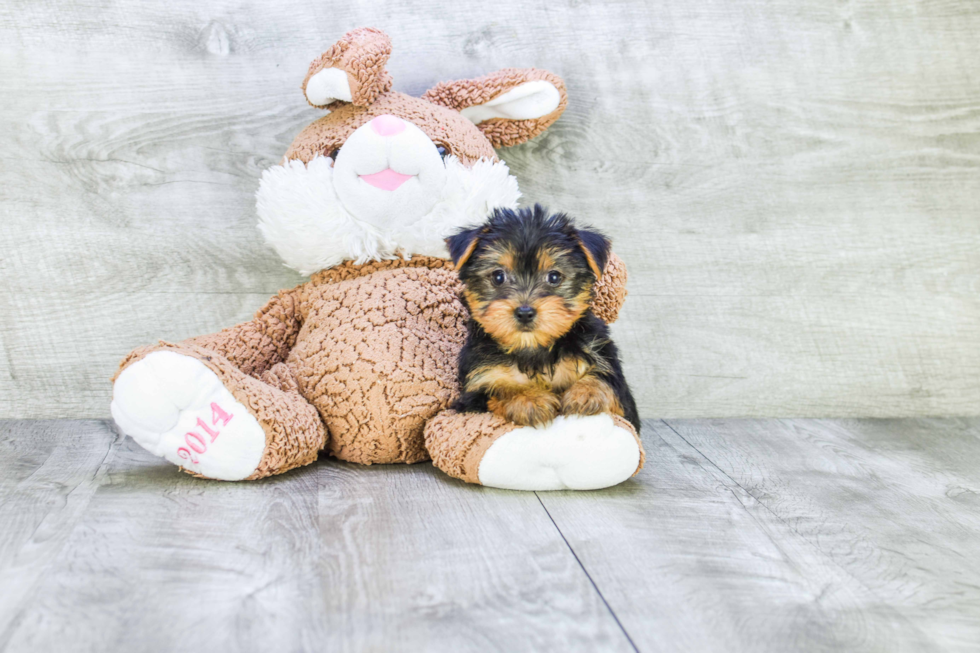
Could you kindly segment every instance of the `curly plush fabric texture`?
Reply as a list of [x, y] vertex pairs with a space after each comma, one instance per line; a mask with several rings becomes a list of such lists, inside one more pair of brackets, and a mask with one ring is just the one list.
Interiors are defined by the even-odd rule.
[[[151, 353], [164, 350], [171, 361], [187, 356], [201, 378], [216, 379], [256, 419], [249, 432], [253, 446], [266, 439], [260, 462], [249, 478], [261, 478], [312, 462], [322, 449], [344, 460], [366, 464], [422, 461], [431, 455], [440, 469], [470, 482], [479, 482], [480, 458], [514, 427], [486, 415], [457, 415], [445, 410], [458, 393], [457, 356], [465, 338], [466, 311], [459, 297], [460, 283], [440, 241], [463, 222], [480, 222], [493, 207], [515, 204], [520, 193], [493, 148], [515, 145], [540, 134], [559, 117], [568, 102], [565, 85], [557, 75], [536, 69], [505, 69], [477, 79], [441, 83], [418, 99], [395, 91], [385, 65], [391, 53], [390, 39], [378, 29], [352, 30], [312, 62], [302, 85], [308, 102], [331, 112], [298, 133], [280, 165], [267, 172], [258, 196], [261, 229], [289, 265], [312, 275], [309, 282], [276, 295], [249, 322], [174, 344], [164, 343], [135, 350], [123, 361], [115, 378]], [[407, 209], [389, 211], [392, 196], [370, 196], [370, 192], [398, 192], [388, 188], [367, 191], [367, 207], [385, 215], [384, 228], [363, 205], [340, 212], [324, 186], [350, 172], [353, 184], [382, 173], [417, 178], [404, 184], [422, 183], [421, 164], [445, 155], [446, 183], [421, 195], [437, 201], [403, 224], [393, 223]], [[156, 418], [150, 406], [164, 380], [154, 376], [150, 360], [125, 375], [134, 381], [112, 401], [114, 410], [139, 412], [130, 436]], [[609, 323], [614, 320], [625, 297], [626, 269], [613, 255], [595, 288], [594, 313]], [[415, 149], [397, 150], [398, 132], [381, 127], [386, 122], [414, 136]], [[244, 465], [226, 478], [243, 478], [252, 467]], [[501, 487], [529, 488], [520, 478]], [[627, 434], [610, 425], [633, 453]], [[383, 155], [374, 169], [371, 146]], [[369, 162], [365, 169], [352, 169], [355, 159]], [[174, 424], [149, 424], [169, 433]], [[504, 441], [523, 441], [518, 434]], [[167, 460], [188, 460], [176, 454]]]
[[479, 464], [488, 448], [501, 436], [519, 427], [491, 413], [463, 415], [451, 410], [447, 410], [430, 420], [425, 429], [425, 444], [435, 466], [450, 476], [463, 480], [468, 483], [479, 484]]
[[378, 97], [371, 105], [364, 107], [343, 103], [336, 104], [330, 114], [312, 123], [302, 130], [290, 146], [285, 155], [285, 160], [297, 159], [306, 163], [318, 155], [329, 156], [332, 151], [342, 146], [355, 130], [380, 115], [394, 115], [411, 122], [422, 130], [433, 142], [444, 147], [466, 165], [471, 165], [483, 157], [495, 161], [497, 157], [493, 147], [478, 127], [457, 112], [396, 91], [390, 91]]
[[[161, 342], [157, 345], [142, 347], [132, 352], [122, 363], [113, 381], [130, 365], [156, 351], [167, 350], [199, 360], [214, 373], [237, 401], [247, 407], [263, 429], [266, 436], [265, 450], [254, 473], [244, 480], [252, 480], [286, 472], [294, 468], [312, 463], [326, 443], [327, 432], [323, 422], [313, 406], [299, 394], [295, 383], [284, 379], [289, 371], [280, 363], [275, 365], [260, 378], [246, 374], [237, 364], [216, 350], [224, 348], [233, 359], [235, 353], [242, 354], [248, 349], [246, 344], [261, 328], [255, 321], [238, 326], [243, 328], [223, 331], [224, 338], [211, 337], [211, 349], [196, 344], [193, 339], [176, 344]], [[247, 354], [237, 359], [247, 367], [258, 362], [253, 356]], [[270, 360], [274, 360], [276, 347], [257, 349], [268, 355]], [[256, 339], [261, 342], [266, 339], [260, 336]]]
[[615, 253], [611, 253], [600, 280], [593, 286], [594, 296], [592, 308], [594, 314], [608, 324], [612, 324], [618, 319], [619, 311], [626, 300], [628, 275], [625, 263]]
[[438, 83], [424, 94], [423, 98], [435, 104], [459, 110], [488, 102], [493, 98], [526, 82], [538, 80], [547, 81], [557, 89], [561, 98], [556, 109], [547, 115], [535, 119], [509, 120], [495, 118], [479, 123], [477, 127], [491, 143], [494, 148], [507, 147], [524, 142], [540, 134], [559, 118], [567, 106], [567, 92], [564, 82], [560, 77], [545, 70], [508, 68], [497, 71], [479, 78]]
[[[461, 286], [451, 261], [431, 256], [356, 264], [348, 262], [314, 274], [306, 284], [279, 293], [249, 321], [221, 331], [174, 344], [165, 343], [137, 349], [124, 360], [117, 375], [129, 365], [154, 351], [169, 349], [202, 361], [256, 417], [267, 434], [267, 448], [254, 479], [310, 463], [323, 448], [342, 460], [365, 464], [422, 461], [433, 455], [438, 466], [451, 465], [455, 476], [465, 477], [461, 463], [480, 455], [503, 431], [494, 421], [486, 422], [486, 438], [465, 442], [466, 453], [451, 453], [444, 448], [459, 440], [454, 434], [431, 439], [438, 454], [427, 448], [424, 433], [426, 423], [445, 410], [458, 394], [457, 359], [466, 335], [466, 310], [459, 297]], [[596, 311], [615, 316], [624, 293], [608, 286], [625, 283], [625, 275], [609, 273], [622, 263], [613, 255], [597, 288]], [[442, 415], [435, 424], [444, 424], [447, 417]]]
[[[488, 449], [505, 435], [522, 428], [491, 413], [460, 414], [448, 409], [436, 416], [427, 423], [425, 430], [425, 444], [435, 466], [450, 476], [472, 484], [481, 484], [480, 466]], [[636, 475], [644, 466], [645, 454], [637, 433], [630, 423], [619, 415], [610, 415], [614, 425], [631, 434], [639, 450], [639, 460], [631, 475]]]
[[[312, 76], [324, 69], [333, 67], [342, 70], [347, 74], [350, 86], [352, 105], [367, 106], [376, 100], [379, 95], [388, 91], [392, 84], [392, 78], [384, 68], [391, 53], [391, 43], [388, 36], [376, 28], [358, 28], [348, 33], [330, 48], [311, 63], [307, 74], [302, 83], [302, 89], [305, 97], [308, 84]], [[335, 102], [325, 106], [332, 109], [340, 103]], [[320, 107], [310, 102], [311, 106]]]

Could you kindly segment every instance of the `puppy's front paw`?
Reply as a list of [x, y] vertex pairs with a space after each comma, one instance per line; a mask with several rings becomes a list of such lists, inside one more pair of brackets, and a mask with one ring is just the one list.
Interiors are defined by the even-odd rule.
[[488, 402], [488, 407], [490, 411], [502, 418], [522, 426], [539, 426], [549, 423], [557, 416], [560, 405], [559, 399], [553, 393], [542, 391], [535, 391], [519, 394], [515, 394], [500, 398], [492, 397]]
[[563, 395], [561, 401], [561, 412], [565, 415], [594, 415], [606, 412], [622, 415], [622, 409], [612, 388], [605, 382], [595, 376], [587, 376], [574, 383]]

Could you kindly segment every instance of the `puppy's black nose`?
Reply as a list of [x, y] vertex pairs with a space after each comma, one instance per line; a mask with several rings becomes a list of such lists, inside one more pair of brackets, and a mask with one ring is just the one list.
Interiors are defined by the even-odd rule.
[[532, 307], [527, 305], [523, 305], [515, 309], [514, 313], [517, 320], [523, 324], [527, 324], [534, 320], [536, 316], [536, 310]]

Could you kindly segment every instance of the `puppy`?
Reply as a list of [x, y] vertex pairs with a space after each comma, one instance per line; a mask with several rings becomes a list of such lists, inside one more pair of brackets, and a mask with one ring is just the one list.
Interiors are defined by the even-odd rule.
[[576, 228], [572, 219], [563, 214], [550, 215], [538, 204], [532, 209], [496, 210], [486, 224], [457, 233], [445, 241], [464, 286], [463, 298], [470, 311], [467, 341], [461, 353], [459, 377], [463, 392], [453, 407], [460, 412], [491, 412], [519, 425], [543, 425], [558, 415], [592, 415], [605, 412], [624, 416], [640, 432], [640, 423], [634, 400], [623, 375], [617, 349], [610, 339], [607, 325], [590, 311], [595, 282], [600, 278], [609, 254], [609, 241], [598, 232]]

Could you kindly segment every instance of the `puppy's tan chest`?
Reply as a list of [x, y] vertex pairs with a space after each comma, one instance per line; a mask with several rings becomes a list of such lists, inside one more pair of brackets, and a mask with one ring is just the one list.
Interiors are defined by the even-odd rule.
[[561, 393], [590, 372], [593, 366], [586, 361], [572, 357], [562, 358], [553, 368], [548, 368], [540, 372], [528, 374], [521, 371], [515, 364], [501, 364], [478, 368], [469, 376], [468, 389], [475, 390], [480, 388], [490, 391], [518, 391], [525, 388], [535, 388], [556, 393]]
[[592, 371], [593, 365], [584, 360], [573, 357], [568, 357], [562, 359], [547, 375], [548, 377], [547, 382], [551, 390], [557, 392], [561, 392], [565, 390]]

